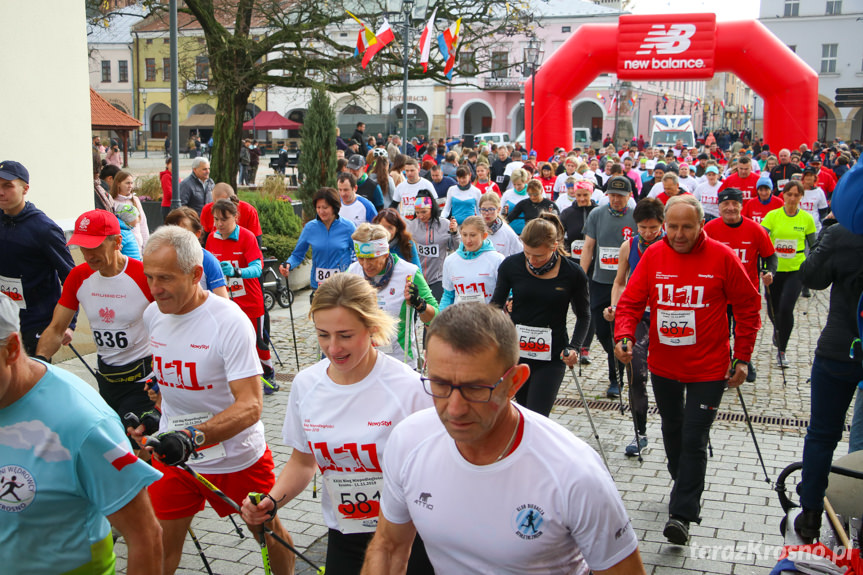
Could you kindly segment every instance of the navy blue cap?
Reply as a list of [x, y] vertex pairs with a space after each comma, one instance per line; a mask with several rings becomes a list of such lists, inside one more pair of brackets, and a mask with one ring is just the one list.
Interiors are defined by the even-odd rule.
[[0, 178], [11, 180], [20, 179], [29, 185], [29, 172], [21, 163], [10, 160], [0, 162]]

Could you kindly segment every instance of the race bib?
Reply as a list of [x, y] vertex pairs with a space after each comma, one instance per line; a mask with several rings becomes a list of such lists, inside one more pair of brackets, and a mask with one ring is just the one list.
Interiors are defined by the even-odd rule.
[[696, 342], [695, 310], [674, 310], [658, 309], [656, 312], [657, 316], [656, 323], [658, 329], [659, 339], [662, 344], [673, 346], [681, 346], [694, 345]]
[[602, 270], [616, 271], [618, 268], [619, 248], [607, 247], [599, 247], [599, 265]]
[[788, 179], [777, 180], [776, 190], [777, 189], [783, 192], [785, 184], [789, 181], [791, 181]]
[[346, 534], [375, 532], [377, 526], [380, 509], [380, 495], [383, 488], [383, 473], [358, 472], [336, 473], [327, 472], [323, 476], [332, 505], [335, 511], [339, 531]]
[[316, 268], [315, 273], [316, 283], [320, 284], [327, 279], [341, 271], [337, 268], [332, 269], [320, 268]]
[[[212, 413], [201, 412], [203, 413], [196, 413], [179, 415], [169, 418], [167, 431], [181, 430], [191, 426], [195, 426], [209, 420], [213, 417]], [[220, 459], [226, 456], [226, 451], [222, 443], [202, 446], [197, 448], [196, 453], [189, 457], [188, 462], [194, 464], [199, 463], [203, 463]]]
[[227, 287], [231, 297], [238, 297], [245, 296], [246, 292], [244, 284], [244, 280], [241, 278], [233, 278], [227, 278]]
[[526, 359], [533, 359], [543, 361], [551, 361], [551, 345], [552, 333], [550, 328], [527, 326], [520, 324], [516, 326], [519, 338], [519, 356]]
[[774, 242], [775, 251], [778, 258], [792, 259], [796, 257], [797, 251], [798, 241], [793, 239], [776, 239]]
[[583, 251], [584, 243], [584, 239], [580, 240], [574, 240], [571, 245], [572, 257], [576, 259], [580, 259]]
[[27, 310], [24, 294], [22, 280], [18, 278], [12, 278], [0, 275], [0, 292], [6, 295], [16, 303], [20, 309]]
[[426, 246], [417, 244], [417, 249], [420, 256], [425, 257], [438, 257], [439, 253], [439, 246], [435, 244]]
[[413, 219], [415, 214], [415, 207], [414, 203], [415, 197], [410, 198], [403, 198], [402, 202], [400, 206], [402, 216], [408, 219]]
[[467, 303], [474, 302], [485, 303], [485, 296], [481, 293], [464, 293], [466, 294], [457, 293], [455, 299], [457, 303]]

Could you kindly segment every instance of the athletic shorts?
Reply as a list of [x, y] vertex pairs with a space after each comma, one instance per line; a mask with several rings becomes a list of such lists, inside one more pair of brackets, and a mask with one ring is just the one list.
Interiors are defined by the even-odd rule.
[[[152, 460], [155, 468], [163, 473], [163, 477], [149, 486], [148, 490], [156, 516], [159, 520], [173, 520], [192, 516], [204, 509], [206, 500], [221, 518], [236, 511], [189, 473], [181, 468], [163, 465], [155, 456]], [[240, 506], [249, 492], [268, 493], [275, 484], [274, 462], [268, 446], [265, 452], [258, 461], [248, 468], [234, 472], [222, 474], [201, 474]]]

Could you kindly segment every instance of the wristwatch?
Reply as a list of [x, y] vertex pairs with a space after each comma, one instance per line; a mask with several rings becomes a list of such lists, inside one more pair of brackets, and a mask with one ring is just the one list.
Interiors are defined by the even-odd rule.
[[190, 434], [192, 440], [196, 447], [200, 447], [204, 445], [205, 441], [205, 434], [199, 430], [194, 427], [190, 426], [190, 427], [185, 428]]

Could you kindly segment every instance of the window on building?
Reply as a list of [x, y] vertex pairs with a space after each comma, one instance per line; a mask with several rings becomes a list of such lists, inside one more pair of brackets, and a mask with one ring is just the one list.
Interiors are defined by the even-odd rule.
[[170, 122], [171, 118], [170, 114], [164, 113], [158, 113], [151, 116], [150, 127], [151, 137], [156, 138], [164, 138], [169, 135], [170, 127]]
[[146, 81], [151, 82], [156, 80], [156, 71], [155, 58], [145, 58], [145, 77]]
[[571, 26], [562, 26], [562, 30], [561, 28], [562, 33], [570, 33], [571, 31]]
[[784, 7], [784, 17], [795, 17], [799, 16], [799, 10], [800, 0], [785, 0]]
[[205, 81], [209, 79], [209, 61], [208, 56], [204, 55], [200, 55], [196, 57], [196, 61], [195, 76], [197, 80], [203, 80]]
[[171, 78], [171, 71], [170, 62], [171, 62], [170, 58], [163, 58], [163, 81], [169, 82]]
[[128, 61], [124, 60], [120, 60], [118, 63], [118, 81], [122, 83], [126, 83], [129, 81], [128, 76]]
[[111, 82], [111, 65], [110, 61], [103, 60], [101, 63], [101, 83], [107, 83]]
[[822, 44], [821, 73], [836, 73], [837, 67], [837, 60], [838, 44]]
[[149, 38], [145, 40], [146, 45], [151, 45], [153, 41], [153, 40]]
[[509, 75], [508, 66], [508, 57], [509, 53], [504, 51], [505, 52], [493, 52], [491, 60], [492, 76], [494, 78], [504, 78]]
[[164, 38], [163, 40], [163, 44], [169, 44], [170, 42], [170, 38]]
[[826, 15], [837, 15], [841, 14], [842, 2], [841, 0], [827, 0], [826, 5]]
[[459, 74], [465, 76], [472, 76], [477, 74], [477, 69], [475, 56], [474, 52], [463, 51], [460, 55], [459, 60]]

